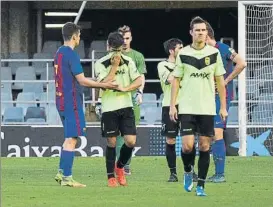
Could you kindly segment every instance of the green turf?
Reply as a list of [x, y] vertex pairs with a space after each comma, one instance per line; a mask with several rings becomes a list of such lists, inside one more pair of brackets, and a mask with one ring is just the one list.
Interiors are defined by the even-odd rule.
[[[227, 182], [222, 184], [206, 184], [207, 197], [196, 197], [194, 192], [188, 193], [185, 192], [182, 185], [182, 164], [180, 159], [177, 160], [178, 165], [179, 183], [166, 183], [169, 174], [166, 164], [165, 157], [137, 157], [132, 160], [133, 175], [128, 178], [129, 187], [119, 187], [115, 189], [109, 189], [106, 185], [105, 163], [103, 158], [76, 158], [74, 164], [74, 179], [88, 185], [86, 189], [75, 189], [67, 187], [60, 187], [53, 179], [56, 173], [56, 168], [58, 165], [58, 158], [2, 158], [2, 207], [10, 207], [97, 207], [160, 207], [224, 207], [273, 207], [273, 162], [272, 157], [255, 157], [249, 158], [233, 157], [229, 157], [227, 161], [226, 174]], [[213, 169], [211, 162], [210, 175]]]

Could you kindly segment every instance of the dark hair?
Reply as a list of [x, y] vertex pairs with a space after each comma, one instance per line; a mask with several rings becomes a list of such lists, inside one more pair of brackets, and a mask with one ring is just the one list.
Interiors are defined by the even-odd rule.
[[206, 21], [200, 17], [198, 16], [197, 16], [193, 18], [190, 23], [190, 29], [192, 30], [195, 24], [205, 23], [206, 25]]
[[176, 45], [179, 44], [183, 44], [183, 43], [180, 39], [176, 38], [172, 38], [168, 40], [163, 43], [164, 49], [167, 54], [170, 55], [169, 50], [175, 50]]
[[125, 25], [123, 26], [118, 28], [118, 32], [122, 34], [123, 35], [127, 32], [131, 32], [131, 28], [129, 26]]
[[124, 44], [123, 36], [118, 32], [113, 32], [109, 34], [108, 39], [108, 44], [111, 48], [116, 49], [120, 47]]
[[208, 35], [211, 39], [215, 39], [214, 31], [210, 24], [207, 22], [206, 21], [206, 26], [208, 31]]
[[64, 41], [68, 41], [71, 40], [71, 39], [74, 34], [78, 34], [80, 31], [80, 26], [77, 25], [71, 22], [67, 22], [62, 28], [62, 33], [63, 39]]

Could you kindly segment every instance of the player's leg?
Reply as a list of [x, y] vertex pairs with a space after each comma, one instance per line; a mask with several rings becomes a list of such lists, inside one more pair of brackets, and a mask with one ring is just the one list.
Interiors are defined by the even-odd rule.
[[[139, 105], [135, 104], [134, 103], [134, 107], [133, 110], [134, 108], [135, 121], [136, 127], [139, 124], [140, 120], [140, 109]], [[117, 158], [119, 158], [119, 153], [121, 148], [124, 143], [124, 138], [121, 136], [117, 137], [121, 139], [117, 139], [117, 145], [116, 149], [117, 153], [118, 153]], [[130, 158], [124, 167], [125, 176], [126, 175], [131, 175], [132, 173], [130, 167], [130, 165], [132, 158], [131, 156]]]
[[[212, 177], [208, 178], [208, 181], [217, 183], [224, 182], [225, 182], [224, 172], [225, 164], [226, 149], [225, 144], [223, 137], [224, 133], [224, 129], [226, 128], [226, 121], [222, 121], [222, 120], [219, 114], [220, 106], [220, 100], [219, 96], [216, 96], [216, 112], [217, 114], [214, 119], [215, 127], [215, 136], [213, 141], [211, 150], [212, 150], [213, 157], [215, 168], [215, 173]], [[229, 106], [229, 102], [227, 102], [227, 107]]]
[[204, 191], [205, 186], [205, 182], [207, 175], [209, 167], [210, 161], [210, 151], [209, 151], [211, 139], [214, 137], [214, 116], [206, 115], [198, 115], [197, 118], [198, 132], [200, 136], [199, 137], [199, 150], [198, 171], [198, 179], [196, 191], [196, 195], [199, 196], [206, 196], [206, 194]]
[[120, 152], [120, 156], [118, 160], [116, 165], [116, 169], [117, 179], [121, 186], [122, 185], [127, 185], [124, 172], [124, 167], [130, 158], [131, 158], [132, 154], [136, 141], [136, 129], [134, 113], [133, 108], [126, 108], [120, 110], [120, 129], [119, 127], [122, 136], [124, 136], [125, 143], [122, 146]]
[[65, 112], [63, 117], [65, 139], [61, 153], [61, 158], [60, 164], [63, 171], [63, 175], [61, 183], [62, 186], [75, 187], [85, 187], [87, 186], [76, 181], [72, 178], [72, 171], [75, 153], [75, 149], [77, 142], [77, 138], [81, 136], [85, 136], [85, 121], [84, 117], [83, 110], [79, 109], [79, 110], [67, 113], [66, 114]]
[[162, 107], [162, 130], [161, 134], [166, 137], [166, 158], [167, 162], [170, 172], [170, 176], [168, 180], [168, 182], [178, 182], [178, 180], [176, 168], [176, 150], [175, 152], [176, 137], [178, 134], [178, 124], [171, 121], [169, 115], [169, 107]]
[[194, 140], [194, 136], [196, 129], [196, 125], [195, 116], [191, 115], [181, 114], [183, 115], [179, 115], [181, 130], [182, 141], [181, 156], [184, 166], [184, 189], [188, 192], [192, 191], [193, 185], [193, 175], [192, 166], [193, 160], [195, 156], [193, 153]]
[[101, 125], [102, 136], [106, 138], [107, 138], [106, 154], [105, 159], [106, 164], [106, 168], [108, 183], [108, 187], [116, 187], [118, 186], [117, 181], [115, 177], [115, 170], [116, 150], [116, 138], [119, 133], [119, 127], [118, 116], [117, 111], [112, 111], [108, 112], [105, 112], [102, 114]]

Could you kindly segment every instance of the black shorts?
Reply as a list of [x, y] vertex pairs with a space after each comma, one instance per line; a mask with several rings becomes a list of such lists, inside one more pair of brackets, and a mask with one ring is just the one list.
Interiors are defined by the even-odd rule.
[[[162, 128], [161, 135], [164, 136], [171, 138], [176, 138], [177, 135], [178, 137], [179, 123], [179, 122], [176, 123], [170, 120], [169, 112], [170, 108], [171, 107], [166, 106], [164, 107], [162, 107]], [[175, 107], [178, 109], [178, 106]]]
[[115, 137], [121, 135], [121, 136], [128, 135], [136, 135], [136, 129], [134, 111], [132, 107], [127, 107], [129, 108], [118, 109], [118, 110], [106, 112], [102, 113], [101, 125], [102, 135], [104, 137]]
[[196, 134], [201, 136], [214, 137], [214, 115], [196, 115], [184, 114], [180, 114], [179, 117], [181, 132], [181, 136], [188, 135], [194, 135]]

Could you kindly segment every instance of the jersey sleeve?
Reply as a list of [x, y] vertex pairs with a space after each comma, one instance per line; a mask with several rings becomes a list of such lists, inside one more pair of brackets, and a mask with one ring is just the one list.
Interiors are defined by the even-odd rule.
[[184, 67], [179, 54], [178, 54], [176, 58], [176, 66], [172, 74], [174, 77], [182, 78], [184, 74]]
[[228, 60], [232, 60], [233, 62], [234, 57], [237, 55], [236, 51], [232, 48], [227, 46], [226, 51], [227, 49], [226, 56], [227, 61]]
[[222, 59], [219, 51], [218, 50], [217, 59], [216, 65], [215, 72], [214, 76], [221, 76], [225, 74], [226, 72], [225, 68], [224, 67]]
[[145, 61], [144, 56], [140, 53], [137, 60], [137, 68], [140, 74], [145, 74], [147, 73]]
[[167, 81], [170, 74], [170, 72], [164, 65], [159, 63], [158, 66], [158, 73], [160, 81], [166, 84], [169, 84], [168, 81]]
[[129, 61], [128, 68], [129, 66], [129, 71], [130, 79], [133, 81], [139, 77], [140, 77], [140, 74], [137, 68], [135, 63], [133, 61]]
[[82, 68], [79, 56], [77, 54], [73, 53], [71, 56], [71, 59], [68, 61], [70, 61], [71, 71], [74, 76], [78, 75], [79, 74], [83, 73], [83, 68]]
[[100, 62], [96, 62], [95, 65], [95, 75], [98, 82], [99, 80], [99, 82], [103, 80], [108, 75], [108, 71], [106, 67], [101, 63]]

